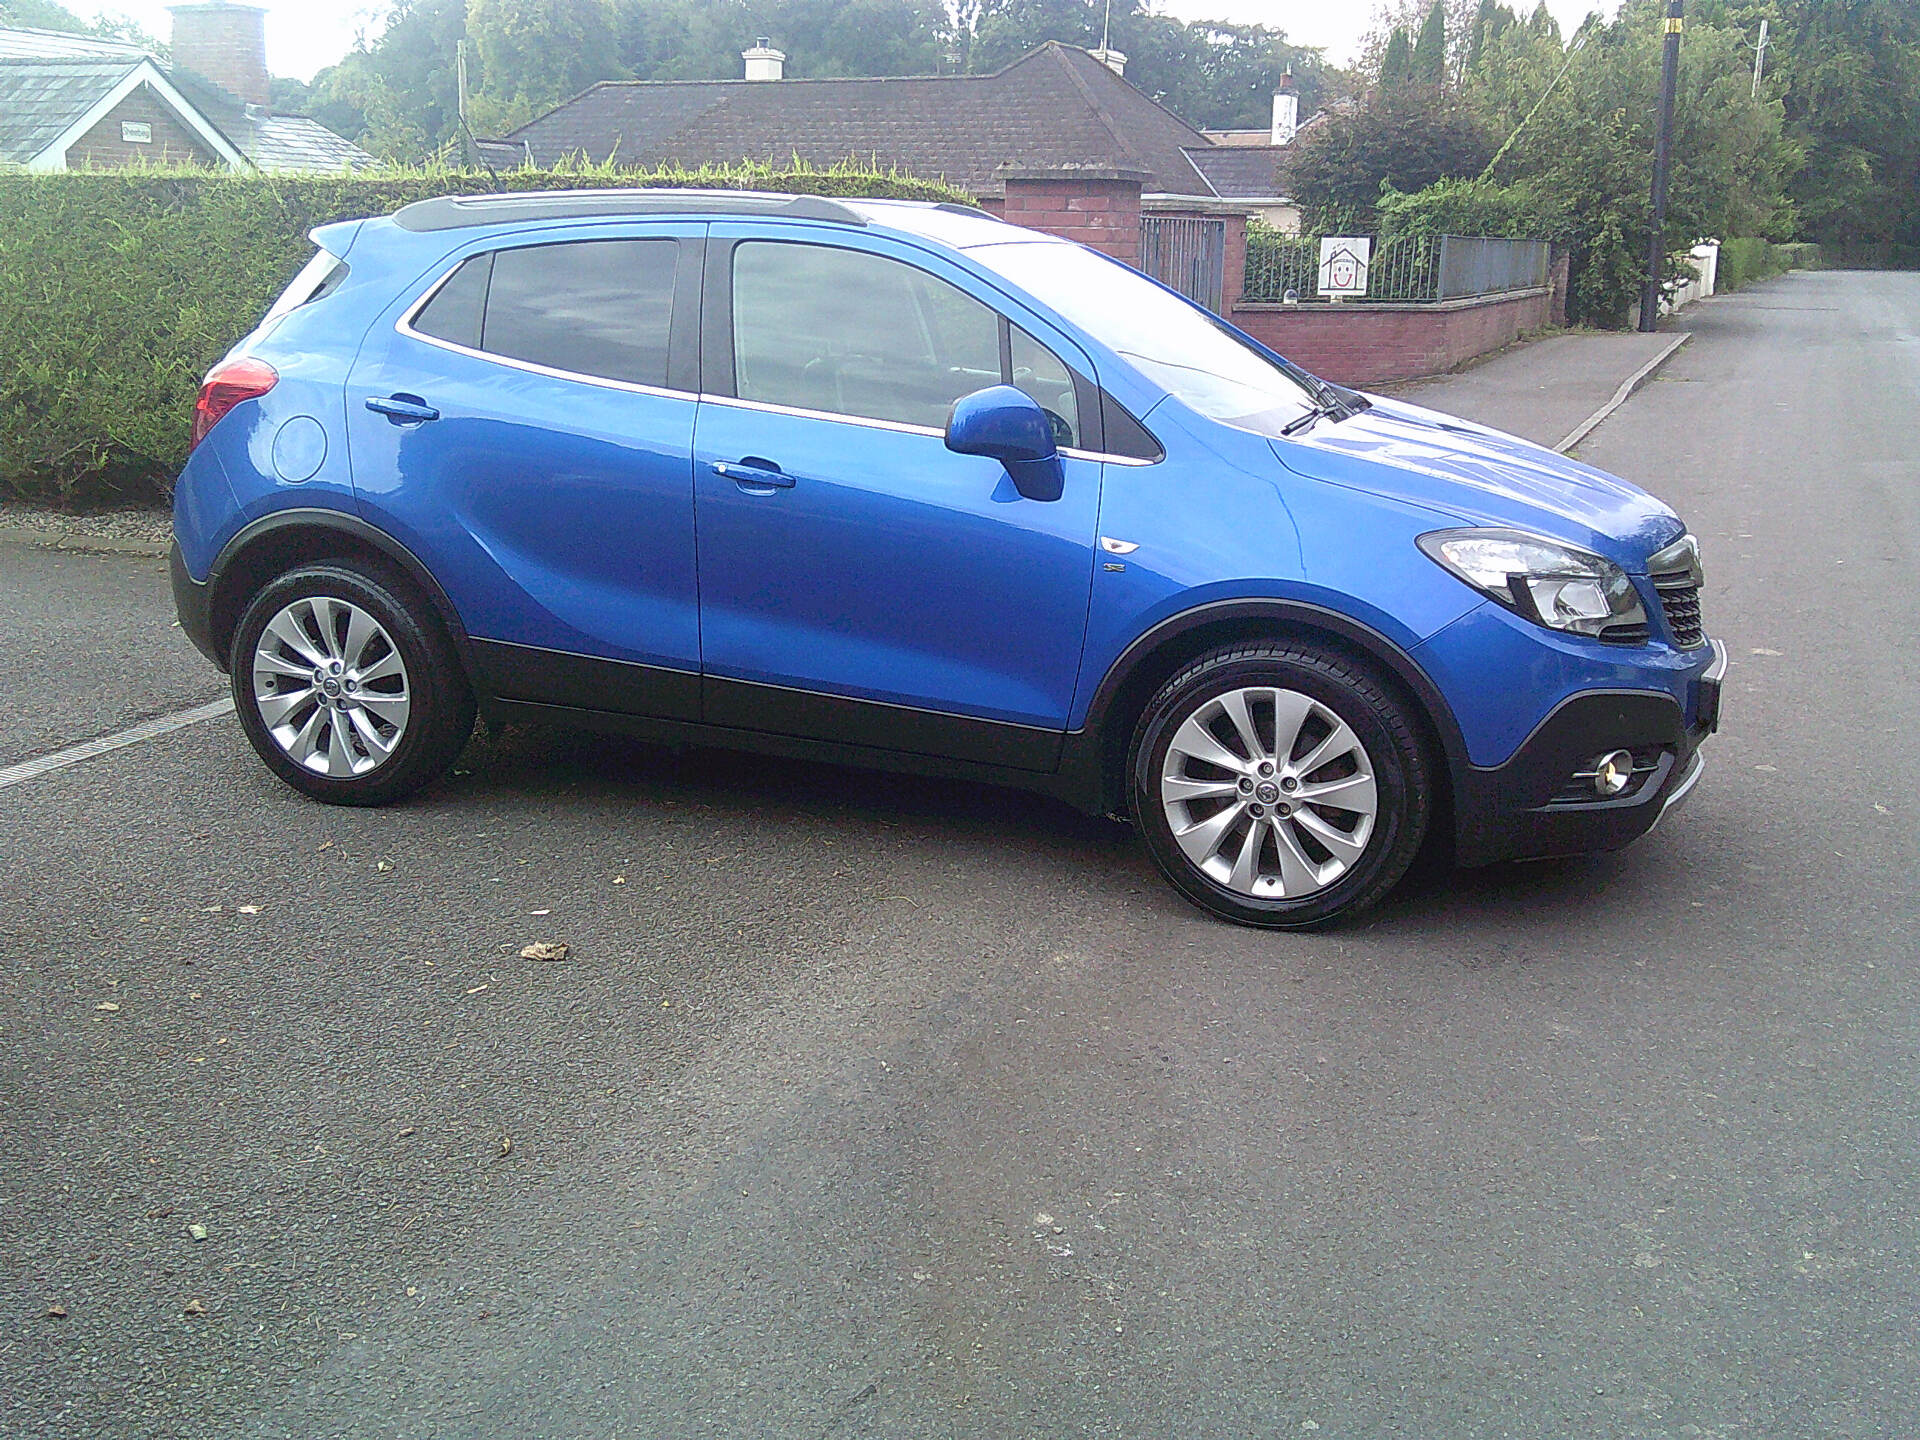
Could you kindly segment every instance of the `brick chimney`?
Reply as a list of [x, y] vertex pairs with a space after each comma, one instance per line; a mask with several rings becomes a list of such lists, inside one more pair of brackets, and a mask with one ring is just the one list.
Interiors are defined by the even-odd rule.
[[174, 64], [217, 84], [247, 104], [267, 108], [270, 102], [270, 79], [266, 62], [263, 8], [215, 0], [169, 7], [173, 20], [171, 48]]

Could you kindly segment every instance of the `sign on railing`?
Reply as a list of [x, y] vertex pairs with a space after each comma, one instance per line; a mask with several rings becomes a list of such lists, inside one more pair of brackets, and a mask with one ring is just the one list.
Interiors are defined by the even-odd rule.
[[1320, 250], [1317, 286], [1319, 294], [1329, 298], [1358, 297], [1367, 295], [1372, 242], [1369, 237], [1323, 237], [1320, 242]]

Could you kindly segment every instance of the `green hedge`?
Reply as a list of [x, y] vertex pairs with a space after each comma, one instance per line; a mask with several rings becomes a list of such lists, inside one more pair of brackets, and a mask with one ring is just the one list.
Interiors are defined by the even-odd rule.
[[491, 174], [428, 169], [320, 177], [231, 177], [188, 171], [0, 175], [0, 491], [75, 504], [166, 496], [184, 458], [191, 408], [203, 373], [254, 323], [312, 252], [308, 231], [334, 220], [389, 213], [412, 201], [445, 194], [608, 186], [746, 188], [787, 193], [961, 201], [968, 197], [946, 186], [868, 169], [742, 168], [639, 172], [590, 167]]
[[1825, 266], [1821, 245], [1811, 243], [1777, 244], [1757, 237], [1742, 237], [1722, 241], [1715, 290], [1720, 293], [1735, 291], [1755, 282], [1794, 269], [1817, 269]]

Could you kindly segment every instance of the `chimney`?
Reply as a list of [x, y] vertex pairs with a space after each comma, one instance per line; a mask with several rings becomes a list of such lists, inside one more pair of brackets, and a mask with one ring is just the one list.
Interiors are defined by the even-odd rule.
[[1087, 52], [1117, 75], [1124, 77], [1124, 71], [1127, 60], [1125, 53], [1103, 46]]
[[1271, 143], [1276, 146], [1283, 146], [1289, 143], [1298, 129], [1298, 102], [1292, 70], [1290, 64], [1273, 95], [1272, 110]]
[[172, 63], [220, 86], [246, 104], [266, 109], [270, 102], [270, 80], [266, 62], [263, 8], [214, 0], [169, 7], [172, 18]]
[[744, 78], [749, 81], [780, 81], [783, 77], [783, 67], [787, 55], [771, 46], [769, 37], [757, 37], [755, 46], [741, 53], [745, 65]]

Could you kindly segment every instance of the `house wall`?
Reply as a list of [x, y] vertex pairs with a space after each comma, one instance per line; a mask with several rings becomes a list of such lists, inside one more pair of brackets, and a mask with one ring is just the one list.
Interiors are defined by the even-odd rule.
[[1547, 286], [1506, 295], [1431, 304], [1383, 304], [1349, 303], [1301, 305], [1243, 304], [1231, 307], [1228, 319], [1246, 333], [1315, 374], [1344, 385], [1367, 386], [1442, 372], [1551, 324], [1553, 292]]
[[[66, 163], [68, 170], [126, 168], [144, 163], [223, 165], [218, 155], [180, 119], [149, 85], [142, 84], [130, 92], [112, 111], [68, 149]], [[128, 143], [122, 139], [121, 122], [138, 122], [151, 126], [152, 143]]]

